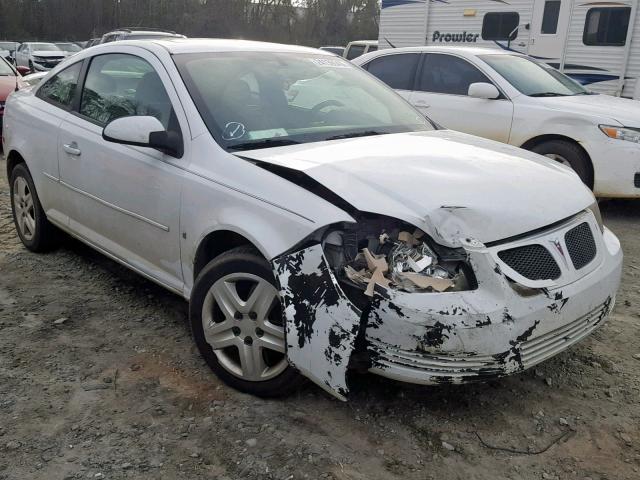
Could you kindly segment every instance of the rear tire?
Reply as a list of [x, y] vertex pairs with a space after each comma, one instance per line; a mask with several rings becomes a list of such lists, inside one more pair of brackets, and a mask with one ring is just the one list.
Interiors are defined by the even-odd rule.
[[33, 180], [25, 163], [20, 163], [12, 171], [10, 177], [10, 189], [11, 203], [14, 222], [19, 237], [26, 248], [34, 252], [46, 252], [55, 246], [57, 238], [57, 229], [48, 220], [38, 197]]
[[223, 382], [237, 390], [261, 397], [282, 397], [296, 390], [304, 380], [287, 362], [284, 329], [280, 301], [276, 288], [272, 270], [268, 262], [252, 247], [238, 247], [220, 255], [206, 265], [196, 280], [190, 302], [190, 322], [195, 342], [201, 354], [209, 366]]
[[549, 140], [541, 143], [533, 147], [531, 151], [545, 156], [571, 167], [578, 175], [585, 185], [592, 189], [594, 184], [593, 179], [593, 169], [589, 158], [585, 152], [577, 145], [567, 141], [559, 140]]

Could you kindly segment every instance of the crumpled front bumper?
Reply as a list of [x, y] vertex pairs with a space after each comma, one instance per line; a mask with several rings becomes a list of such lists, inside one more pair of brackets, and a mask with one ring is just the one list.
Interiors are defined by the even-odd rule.
[[[544, 289], [542, 294], [524, 297], [517, 293], [503, 274], [495, 274], [480, 282], [478, 290], [447, 293], [400, 294], [392, 292], [388, 299], [377, 299], [366, 332], [369, 353], [372, 360], [371, 372], [393, 379], [420, 384], [459, 383], [506, 375], [527, 369], [559, 353], [593, 332], [612, 311], [621, 276], [622, 254], [618, 239], [606, 229], [603, 240], [605, 250], [601, 264], [587, 275], [572, 283], [556, 289]], [[492, 266], [491, 259], [479, 252], [474, 252], [475, 267], [485, 271]], [[477, 262], [488, 262], [482, 266]]]
[[599, 251], [597, 266], [584, 275], [560, 287], [531, 290], [528, 295], [515, 290], [488, 247], [468, 240], [464, 246], [478, 281], [478, 288], [474, 290], [442, 293], [407, 293], [392, 289], [376, 291], [369, 307], [362, 311], [358, 310], [343, 292], [318, 244], [274, 260], [274, 270], [281, 286], [287, 337], [287, 353], [290, 363], [327, 391], [344, 401], [348, 393], [346, 375], [351, 354], [363, 343], [357, 340], [363, 338], [371, 372], [393, 379], [421, 384], [458, 383], [505, 375], [523, 370], [557, 354], [583, 338], [600, 325], [612, 309], [621, 274], [622, 256], [619, 240], [607, 229], [598, 241]]

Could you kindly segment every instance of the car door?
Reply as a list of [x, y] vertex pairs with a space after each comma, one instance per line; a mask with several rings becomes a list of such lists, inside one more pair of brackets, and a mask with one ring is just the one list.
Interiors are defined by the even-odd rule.
[[183, 136], [188, 135], [187, 123], [175, 92], [166, 71], [157, 58], [144, 50], [133, 47], [122, 47], [123, 53], [112, 53], [94, 56], [88, 62], [81, 97], [76, 113], [63, 122], [59, 136], [60, 180], [74, 195], [68, 207], [70, 229], [86, 240], [149, 277], [176, 291], [182, 291], [182, 277], [179, 246], [179, 219], [183, 166], [188, 157], [188, 145], [182, 158], [175, 158], [154, 149], [122, 145], [105, 141], [102, 136], [103, 129], [110, 121], [124, 116], [151, 115], [159, 119], [166, 128]]
[[454, 55], [437, 53], [425, 54], [416, 81], [415, 90], [410, 96], [410, 102], [427, 116], [447, 128], [503, 142], [508, 142], [513, 116], [513, 103], [503, 94], [497, 99], [489, 99], [475, 98], [468, 95], [469, 86], [473, 83], [489, 83], [495, 85], [479, 68], [463, 58]]
[[414, 86], [414, 80], [420, 57], [420, 53], [390, 53], [375, 58], [364, 66], [367, 71], [372, 74], [395, 90], [406, 99], [409, 100]]
[[25, 59], [25, 54], [28, 50], [28, 46], [26, 44], [22, 44], [18, 49], [16, 52], [15, 57], [16, 61], [16, 65], [21, 66], [28, 66], [28, 60]]
[[16, 118], [16, 128], [28, 133], [26, 138], [38, 138], [27, 146], [28, 158], [32, 158], [31, 172], [37, 187], [40, 200], [45, 209], [47, 217], [53, 222], [64, 227], [68, 225], [68, 217], [64, 207], [66, 203], [65, 198], [68, 192], [60, 186], [59, 180], [60, 176], [57, 148], [60, 125], [69, 115], [78, 94], [78, 84], [83, 63], [79, 61], [72, 64], [57, 73], [40, 85], [32, 98], [22, 103], [24, 113]]

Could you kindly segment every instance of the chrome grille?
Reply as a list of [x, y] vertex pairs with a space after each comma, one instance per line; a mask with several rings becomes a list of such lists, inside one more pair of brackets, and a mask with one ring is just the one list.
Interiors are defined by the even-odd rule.
[[530, 280], [554, 280], [559, 278], [561, 274], [560, 268], [548, 250], [540, 244], [532, 244], [498, 252], [499, 258], [511, 268], [524, 277]]
[[578, 270], [586, 266], [595, 258], [597, 250], [594, 238], [591, 229], [588, 224], [584, 222], [570, 230], [565, 235], [565, 241], [568, 252], [575, 268]]
[[520, 351], [521, 359], [525, 367], [528, 368], [545, 360], [559, 353], [588, 335], [599, 326], [612, 309], [614, 303], [612, 299], [608, 299], [604, 304], [580, 318], [555, 330], [534, 338], [521, 344]]

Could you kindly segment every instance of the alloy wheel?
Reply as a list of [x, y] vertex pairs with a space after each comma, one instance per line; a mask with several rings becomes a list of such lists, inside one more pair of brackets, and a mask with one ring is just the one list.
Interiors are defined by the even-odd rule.
[[225, 276], [216, 281], [209, 290], [203, 303], [202, 320], [204, 335], [207, 342], [211, 347], [221, 366], [235, 376], [244, 380], [257, 382], [272, 379], [284, 371], [288, 365], [285, 353], [285, 337], [280, 300], [276, 289], [270, 282], [259, 276], [247, 273], [233, 273]]
[[34, 202], [32, 193], [26, 180], [19, 175], [14, 181], [13, 196], [13, 202], [16, 221], [19, 230], [24, 239], [28, 241], [32, 240], [36, 232], [36, 223]]

